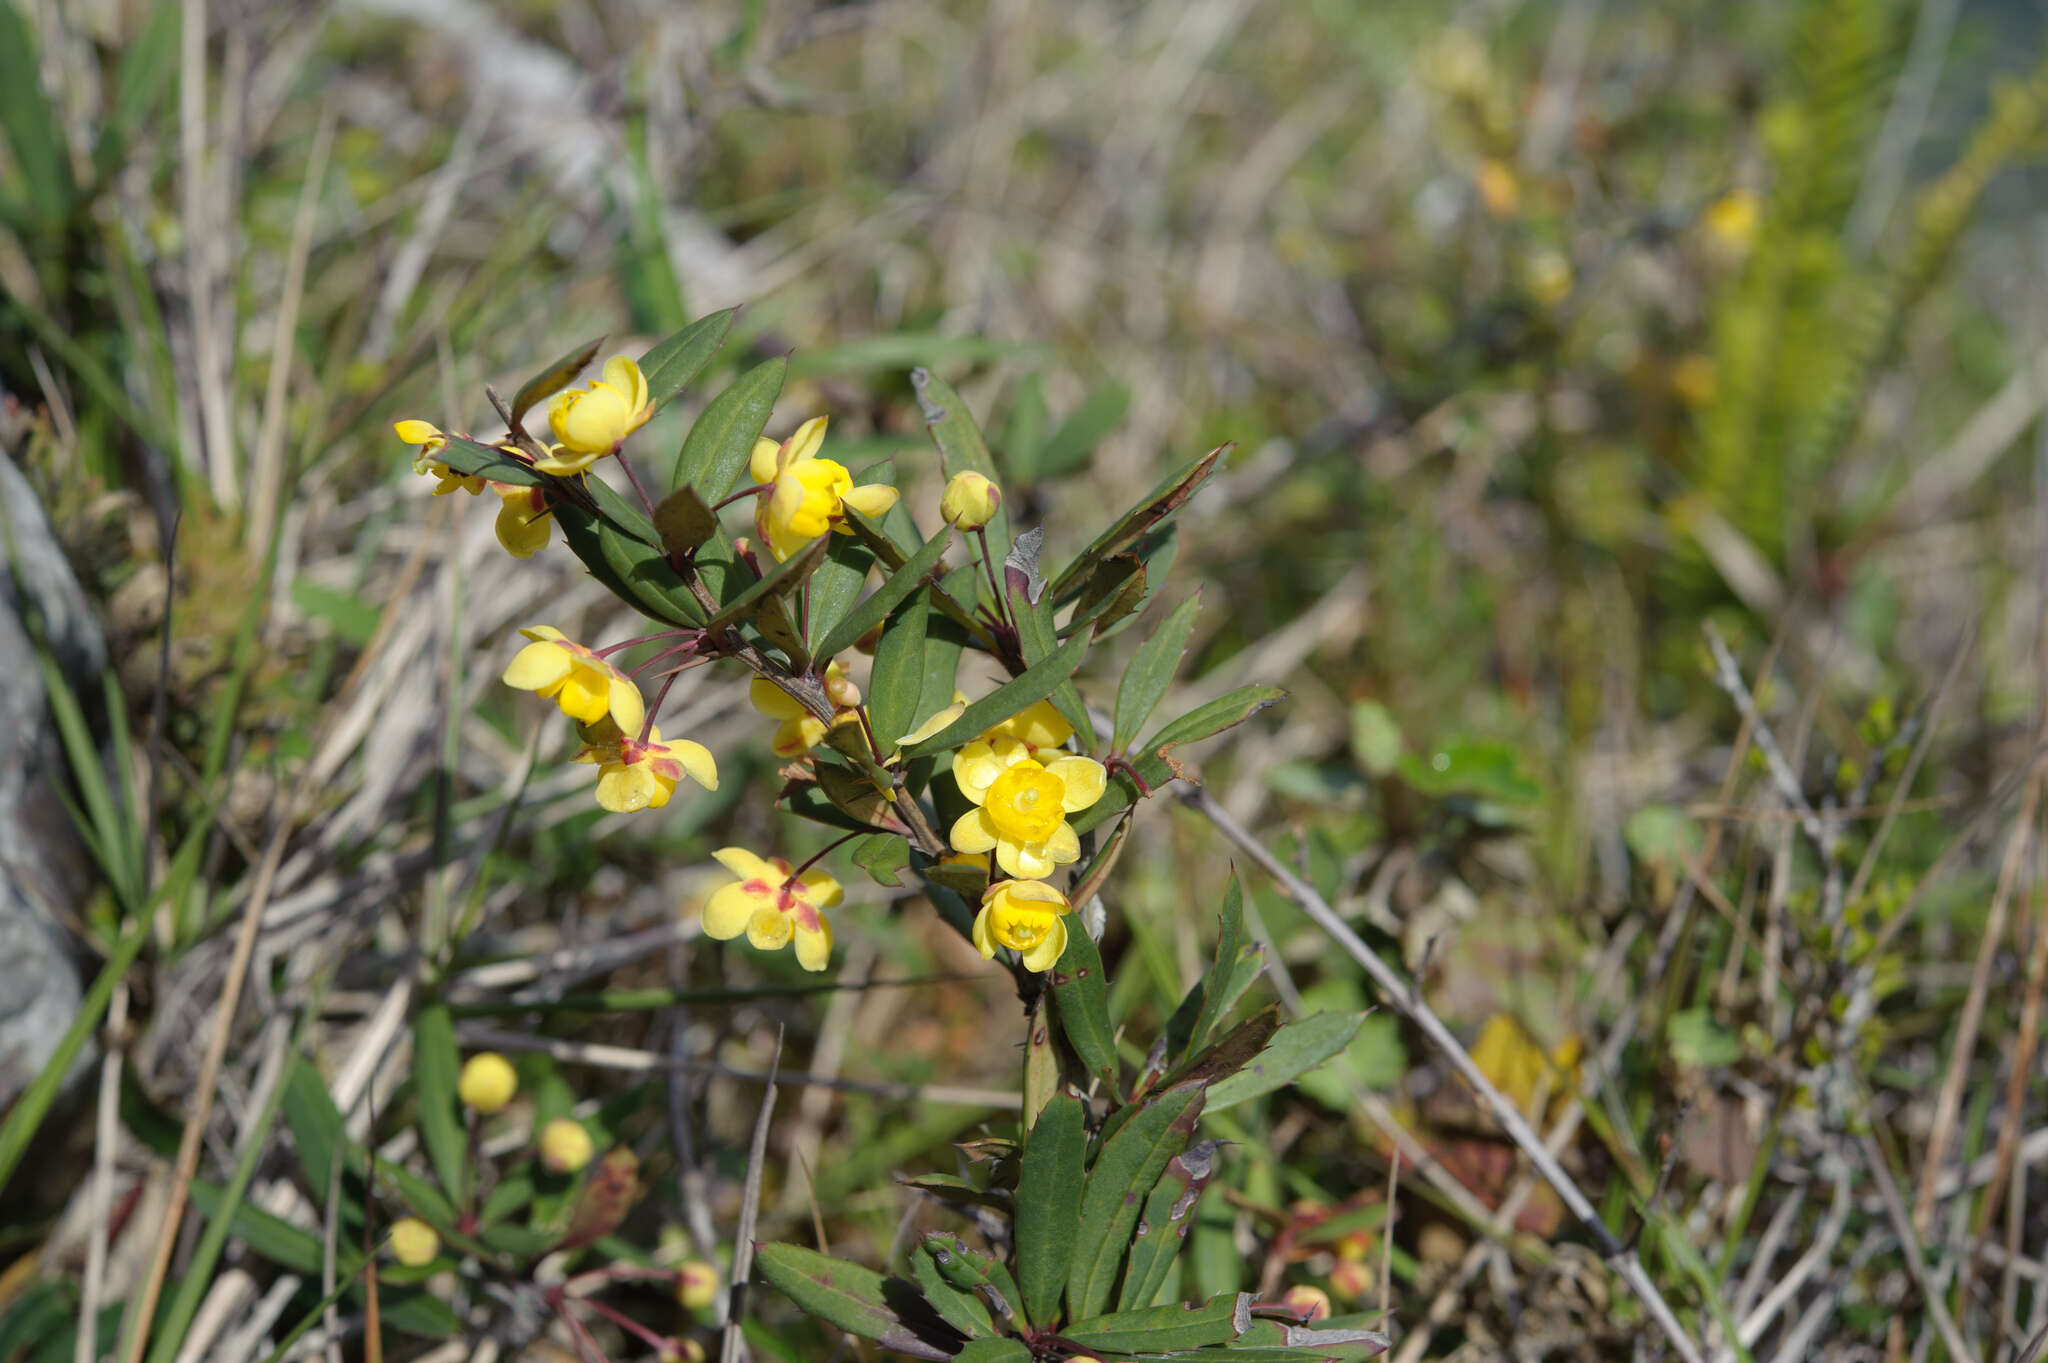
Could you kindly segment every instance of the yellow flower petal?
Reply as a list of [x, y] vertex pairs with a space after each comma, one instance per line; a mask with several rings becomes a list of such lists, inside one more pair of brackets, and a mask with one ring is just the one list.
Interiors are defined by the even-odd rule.
[[627, 356], [617, 355], [607, 359], [602, 371], [602, 382], [621, 396], [628, 411], [635, 413], [649, 401], [649, 390], [644, 375], [635, 361]]
[[660, 785], [653, 773], [643, 764], [628, 765], [609, 764], [602, 768], [596, 790], [597, 801], [602, 808], [614, 813], [630, 813], [656, 807], [656, 795], [660, 790]]
[[1070, 824], [1062, 822], [1045, 843], [1048, 856], [1057, 864], [1070, 864], [1078, 859], [1080, 851], [1078, 836]]
[[900, 494], [897, 488], [879, 484], [854, 487], [843, 496], [842, 504], [871, 519], [876, 519], [886, 514], [898, 501]]
[[729, 846], [714, 851], [712, 855], [721, 865], [743, 880], [761, 880], [773, 885], [785, 877], [786, 872], [779, 869], [771, 862], [741, 847]]
[[567, 446], [558, 446], [546, 456], [535, 461], [534, 466], [537, 470], [551, 475], [565, 477], [582, 473], [609, 449], [598, 451], [563, 452]]
[[1047, 771], [1062, 781], [1064, 787], [1063, 810], [1070, 814], [1089, 808], [1099, 800], [1105, 791], [1107, 776], [1105, 766], [1091, 759], [1078, 756], [1066, 756], [1047, 763]]
[[552, 640], [556, 641], [565, 640], [567, 636], [561, 631], [555, 627], [543, 625], [544, 626], [522, 627], [519, 631], [522, 636], [535, 641]]
[[701, 744], [688, 740], [675, 740], [669, 744], [671, 754], [691, 779], [706, 790], [717, 790], [719, 781], [715, 760], [709, 750]]
[[572, 667], [572, 656], [553, 642], [543, 640], [528, 645], [520, 650], [508, 665], [501, 679], [514, 688], [538, 692], [555, 685], [569, 675]]
[[1035, 972], [1044, 972], [1051, 969], [1061, 957], [1067, 944], [1068, 930], [1063, 917], [1054, 917], [1046, 935], [1037, 945], [1023, 954], [1022, 961], [1026, 968]]
[[773, 907], [765, 905], [756, 907], [747, 922], [746, 933], [749, 944], [760, 950], [778, 950], [789, 942], [793, 934], [793, 925], [789, 916]]
[[817, 908], [830, 908], [842, 902], [844, 895], [842, 886], [832, 875], [820, 869], [814, 869], [804, 873], [799, 882], [805, 888], [807, 901]]
[[609, 713], [611, 693], [608, 676], [578, 660], [572, 667], [555, 694], [555, 699], [564, 713], [586, 724], [596, 723]]
[[438, 428], [424, 420], [408, 419], [394, 423], [394, 429], [399, 438], [406, 443], [420, 445], [442, 438], [442, 434]]
[[754, 484], [764, 484], [773, 482], [778, 472], [778, 457], [782, 447], [779, 443], [764, 437], [757, 439], [750, 456], [749, 472]]
[[971, 853], [986, 852], [997, 846], [997, 837], [983, 810], [978, 807], [961, 816], [952, 827], [949, 834], [949, 840], [956, 851]]
[[608, 678], [607, 705], [611, 718], [625, 734], [636, 736], [645, 718], [645, 702], [636, 685], [626, 677], [614, 674]]
[[1022, 844], [1005, 839], [997, 842], [995, 849], [997, 862], [1007, 874], [1022, 879], [1041, 879], [1051, 874], [1055, 868], [1055, 862], [1049, 854], [1047, 844]]
[[824, 440], [829, 418], [820, 416], [811, 419], [802, 424], [788, 442], [789, 456], [783, 461], [783, 468], [815, 458]]
[[829, 922], [822, 914], [818, 914], [818, 929], [813, 930], [798, 926], [795, 930], [795, 954], [800, 965], [808, 971], [821, 971], [828, 966], [832, 948], [832, 936]]
[[906, 748], [934, 736], [957, 719], [966, 707], [963, 701], [941, 709], [899, 740], [898, 748]]
[[529, 558], [547, 545], [551, 536], [552, 517], [519, 507], [509, 498], [502, 504], [494, 525], [496, 536], [504, 549], [515, 558]]
[[954, 777], [963, 794], [977, 803], [981, 802], [994, 782], [1011, 766], [1026, 758], [1025, 748], [1014, 739], [999, 738], [993, 743], [987, 740], [977, 740], [956, 750], [952, 764]]
[[750, 703], [756, 711], [768, 717], [780, 720], [794, 719], [809, 713], [801, 703], [765, 678], [757, 677], [750, 680], [748, 692]]
[[996, 944], [990, 932], [989, 924], [992, 912], [992, 908], [985, 904], [975, 918], [972, 929], [972, 940], [983, 959], [992, 959], [996, 948]]
[[746, 892], [745, 882], [741, 881], [728, 884], [713, 892], [704, 907], [702, 920], [705, 933], [714, 939], [727, 940], [738, 936], [743, 932], [756, 905], [755, 897]]

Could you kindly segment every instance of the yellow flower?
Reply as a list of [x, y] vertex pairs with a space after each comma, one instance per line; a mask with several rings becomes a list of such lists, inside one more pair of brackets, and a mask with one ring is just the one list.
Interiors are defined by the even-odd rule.
[[724, 941], [745, 934], [751, 945], [762, 950], [777, 950], [794, 940], [797, 960], [808, 971], [824, 970], [832, 950], [831, 926], [822, 911], [841, 902], [844, 890], [832, 875], [815, 868], [793, 878], [791, 864], [782, 858], [763, 858], [736, 846], [716, 850], [713, 857], [740, 879], [715, 891], [704, 907], [703, 924], [706, 935]]
[[1023, 879], [1041, 879], [1051, 874], [1056, 865], [1074, 862], [1079, 856], [1079, 838], [1064, 816], [1086, 809], [1100, 799], [1106, 787], [1106, 770], [1099, 762], [1080, 756], [1058, 756], [1047, 765], [1034, 760], [1024, 741], [1006, 735], [974, 741], [955, 752], [951, 770], [962, 793], [978, 806], [956, 820], [950, 832], [951, 845], [960, 852], [995, 852], [997, 862], [1006, 874]]
[[1552, 1093], [1573, 1084], [1573, 1070], [1580, 1054], [1577, 1036], [1568, 1036], [1548, 1055], [1512, 1015], [1502, 1012], [1489, 1017], [1471, 1049], [1473, 1060], [1484, 1075], [1519, 1109], [1527, 1112], [1547, 1078]]
[[447, 445], [448, 437], [432, 424], [415, 418], [394, 423], [394, 430], [401, 440], [420, 447], [414, 463], [415, 473], [435, 477], [439, 480], [432, 495], [443, 495], [459, 489], [475, 494], [481, 492], [486, 480], [481, 475], [463, 475], [455, 472], [445, 463], [431, 456]]
[[601, 807], [612, 813], [630, 813], [666, 806], [680, 780], [686, 775], [708, 790], [717, 790], [718, 776], [713, 756], [705, 746], [689, 740], [664, 741], [658, 727], [651, 727], [647, 741], [625, 732], [606, 740], [587, 742], [575, 761], [601, 765], [595, 798]]
[[1475, 184], [1482, 204], [1490, 216], [1499, 219], [1513, 216], [1519, 204], [1519, 186], [1513, 170], [1498, 158], [1490, 158], [1483, 161], [1475, 175]]
[[840, 463], [818, 457], [828, 420], [820, 416], [804, 423], [790, 438], [779, 445], [765, 438], [756, 442], [749, 469], [755, 483], [765, 487], [757, 499], [756, 530], [777, 561], [785, 561], [832, 528], [851, 533], [842, 520], [848, 508], [870, 518], [883, 515], [898, 501], [898, 490], [881, 484], [854, 486], [850, 474]]
[[501, 508], [495, 522], [496, 536], [507, 552], [518, 558], [530, 557], [548, 544], [551, 534], [551, 521], [548, 504], [540, 488], [492, 481], [490, 486], [501, 498]]
[[[749, 701], [758, 712], [781, 722], [771, 740], [771, 750], [777, 757], [792, 758], [805, 754], [825, 737], [828, 727], [793, 697], [764, 678], [756, 677], [749, 682]], [[824, 681], [827, 697], [838, 709], [831, 727], [858, 721], [853, 708], [860, 703], [860, 692], [847, 676], [842, 665], [835, 660], [828, 666]]]
[[407, 1217], [392, 1223], [389, 1234], [389, 1242], [393, 1255], [401, 1265], [408, 1267], [420, 1267], [432, 1262], [438, 1253], [440, 1244], [438, 1235], [431, 1226], [417, 1218]]
[[940, 506], [942, 519], [964, 531], [978, 529], [984, 526], [994, 517], [1001, 505], [1002, 497], [996, 485], [983, 475], [972, 471], [963, 471], [953, 476], [944, 490]]
[[1039, 973], [1050, 969], [1064, 952], [1068, 938], [1064, 917], [1070, 910], [1069, 902], [1059, 890], [1039, 880], [1005, 880], [987, 888], [972, 929], [973, 942], [985, 960], [993, 957], [997, 945], [1019, 950], [1026, 968]]
[[614, 453], [622, 442], [654, 414], [647, 382], [636, 362], [624, 355], [607, 359], [600, 379], [591, 380], [584, 390], [566, 390], [551, 400], [548, 423], [559, 445], [535, 465], [543, 472], [565, 476], [581, 473], [599, 458]]
[[492, 1052], [484, 1052], [470, 1058], [463, 1066], [458, 1079], [458, 1096], [465, 1105], [484, 1115], [496, 1113], [508, 1104], [517, 1091], [518, 1081], [514, 1068], [502, 1055]]
[[637, 734], [645, 717], [644, 701], [634, 683], [610, 663], [586, 647], [569, 640], [552, 626], [521, 628], [521, 634], [533, 641], [518, 652], [502, 676], [506, 684], [556, 700], [563, 713], [585, 725], [595, 725], [608, 715], [625, 735]]
[[559, 1174], [575, 1173], [588, 1164], [594, 1152], [594, 1143], [586, 1128], [579, 1122], [570, 1118], [556, 1118], [543, 1127], [538, 1142], [543, 1165], [552, 1172]]
[[1040, 700], [995, 726], [981, 737], [990, 742], [1001, 735], [1021, 740], [1035, 757], [1037, 749], [1062, 747], [1074, 733], [1073, 728], [1059, 712], [1050, 700]]
[[708, 1308], [716, 1298], [718, 1287], [717, 1271], [708, 1263], [700, 1259], [690, 1259], [681, 1264], [678, 1271], [677, 1298], [680, 1305], [691, 1311], [699, 1311]]
[[1747, 251], [1754, 240], [1760, 217], [1760, 201], [1752, 190], [1737, 189], [1723, 196], [1707, 207], [1703, 215], [1703, 225], [1713, 245], [1731, 255], [1738, 255]]

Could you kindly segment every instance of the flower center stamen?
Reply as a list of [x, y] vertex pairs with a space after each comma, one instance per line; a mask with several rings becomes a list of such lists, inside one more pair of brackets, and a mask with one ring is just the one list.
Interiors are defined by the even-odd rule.
[[1051, 837], [1063, 820], [1064, 783], [1038, 763], [1027, 759], [1011, 766], [990, 786], [984, 806], [999, 836], [1020, 843], [1040, 843]]

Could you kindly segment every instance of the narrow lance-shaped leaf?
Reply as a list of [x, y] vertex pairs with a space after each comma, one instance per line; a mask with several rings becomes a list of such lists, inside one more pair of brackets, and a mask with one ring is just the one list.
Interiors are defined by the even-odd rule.
[[680, 560], [692, 554], [718, 532], [718, 522], [716, 516], [695, 489], [685, 484], [667, 496], [655, 507], [654, 524], [664, 550], [673, 559]]
[[1222, 1359], [1232, 1363], [1305, 1363], [1318, 1357], [1347, 1363], [1374, 1356], [1389, 1347], [1387, 1336], [1363, 1327], [1301, 1325], [1277, 1319], [1255, 1318], [1245, 1333], [1229, 1348], [1204, 1353], [1204, 1360]]
[[1285, 1025], [1276, 1032], [1262, 1051], [1235, 1074], [1216, 1081], [1210, 1089], [1209, 1111], [1220, 1111], [1284, 1087], [1344, 1050], [1357, 1035], [1365, 1019], [1362, 1013], [1324, 1012]]
[[458, 1092], [460, 1061], [452, 1020], [446, 1004], [437, 1000], [422, 1006], [413, 1020], [414, 1072], [421, 1137], [442, 1187], [453, 1201], [463, 1202], [466, 1188], [466, 1135], [460, 1112]]
[[347, 1142], [343, 1120], [318, 1072], [303, 1057], [294, 1057], [286, 1073], [282, 1112], [292, 1137], [311, 1195], [322, 1208], [327, 1204], [329, 1187]]
[[844, 615], [816, 647], [816, 656], [831, 657], [851, 646], [882, 621], [932, 574], [952, 540], [949, 528], [937, 534], [900, 567], [891, 572], [876, 591]]
[[523, 486], [541, 486], [550, 480], [527, 463], [496, 447], [461, 436], [450, 435], [446, 444], [429, 457], [440, 460], [456, 473], [484, 477], [492, 481]]
[[1236, 1292], [1222, 1294], [1204, 1303], [1179, 1303], [1117, 1312], [1070, 1324], [1062, 1331], [1063, 1336], [1092, 1350], [1120, 1353], [1164, 1353], [1229, 1343], [1243, 1335], [1251, 1325], [1252, 1293]]
[[1195, 1223], [1195, 1210], [1217, 1167], [1218, 1142], [1208, 1141], [1196, 1144], [1170, 1161], [1147, 1199], [1137, 1227], [1118, 1302], [1120, 1310], [1133, 1310], [1151, 1304], [1165, 1283], [1174, 1260]]
[[808, 648], [814, 655], [858, 603], [862, 588], [875, 562], [873, 552], [854, 535], [831, 535], [825, 560], [812, 575], [804, 597], [804, 629]]
[[[1011, 617], [1016, 622], [1023, 661], [1027, 668], [1044, 660], [1058, 648], [1052, 601], [1038, 568], [1044, 528], [1035, 526], [1018, 537], [1003, 565], [1003, 576]], [[1049, 699], [1080, 737], [1082, 752], [1093, 752], [1098, 745], [1091, 718], [1071, 678], [1059, 682]]]
[[554, 515], [569, 548], [608, 590], [654, 619], [677, 627], [702, 624], [702, 612], [659, 550], [644, 544], [578, 505], [558, 502]]
[[[1204, 999], [1183, 1047], [1183, 1053], [1191, 1053], [1207, 1043], [1210, 1036], [1223, 1019], [1223, 989], [1227, 966], [1236, 961], [1243, 939], [1243, 887], [1233, 870], [1219, 918], [1219, 934], [1212, 967], [1205, 977]], [[1214, 1111], [1212, 1095], [1210, 1111]]]
[[1029, 1133], [1020, 1166], [1015, 1221], [1017, 1275], [1027, 1318], [1036, 1324], [1056, 1319], [1078, 1233], [1086, 1150], [1085, 1111], [1079, 1099], [1061, 1093], [1048, 1101]]
[[908, 755], [917, 756], [954, 747], [975, 737], [1049, 695], [1078, 668], [1087, 651], [1087, 638], [1072, 640], [1026, 672], [969, 705], [955, 721], [940, 732], [906, 749]]
[[1186, 1148], [1202, 1109], [1203, 1097], [1200, 1085], [1188, 1085], [1169, 1090], [1142, 1107], [1105, 1143], [1090, 1172], [1083, 1195], [1081, 1227], [1068, 1280], [1067, 1298], [1069, 1319], [1085, 1320], [1100, 1314], [1108, 1302], [1144, 1202], [1169, 1160]]
[[729, 490], [742, 469], [746, 467], [756, 441], [761, 437], [779, 396], [787, 368], [787, 357], [777, 357], [745, 372], [710, 402], [684, 441], [675, 466], [673, 483], [693, 485], [708, 503], [716, 504]]
[[923, 593], [915, 593], [899, 606], [885, 627], [877, 645], [870, 677], [868, 712], [875, 740], [886, 753], [914, 723], [922, 687], [923, 653], [930, 608]]
[[808, 576], [823, 559], [828, 545], [826, 538], [821, 536], [788, 560], [774, 565], [761, 577], [722, 606], [719, 612], [704, 624], [707, 633], [714, 633], [760, 609], [767, 601], [787, 596], [799, 588]]
[[944, 1232], [930, 1232], [922, 1242], [930, 1251], [939, 1275], [955, 1288], [976, 1293], [988, 1306], [992, 1314], [1006, 1323], [1025, 1322], [1021, 1293], [1010, 1271], [995, 1257], [967, 1247], [956, 1235]]
[[932, 1246], [921, 1243], [912, 1250], [910, 1260], [912, 1271], [925, 1298], [947, 1323], [971, 1339], [996, 1338], [1000, 1333], [992, 1322], [989, 1309], [980, 1295], [970, 1290], [960, 1288], [947, 1281], [939, 1270]]
[[1199, 592], [1177, 607], [1155, 633], [1148, 637], [1131, 659], [1117, 692], [1114, 709], [1114, 742], [1119, 751], [1136, 736], [1170, 685], [1195, 624], [1200, 604]]
[[700, 318], [655, 345], [643, 354], [638, 364], [649, 387], [650, 400], [657, 411], [678, 396], [720, 349], [738, 309], [730, 308]]
[[[896, 1352], [943, 1363], [956, 1352], [957, 1345], [949, 1337], [931, 1338], [937, 1332], [920, 1323], [917, 1329], [900, 1314], [896, 1302], [908, 1303], [909, 1298], [930, 1309], [910, 1284], [887, 1278], [862, 1266], [793, 1245], [777, 1243], [758, 1246], [754, 1263], [764, 1279], [787, 1295], [806, 1312], [855, 1335], [871, 1339]], [[954, 1333], [933, 1313], [932, 1322], [949, 1336]], [[901, 1292], [891, 1291], [890, 1283], [900, 1283]]]
[[1061, 1032], [1092, 1077], [1102, 1082], [1112, 1096], [1118, 1094], [1118, 1072], [1113, 1030], [1109, 1018], [1105, 974], [1097, 947], [1077, 921], [1068, 931], [1066, 947], [1050, 975], [1051, 992], [1058, 1014]]
[[1127, 386], [1116, 382], [1091, 393], [1059, 427], [1037, 447], [1033, 463], [1033, 476], [1038, 479], [1053, 478], [1088, 462], [1096, 446], [1122, 419], [1129, 406], [1130, 392]]
[[1064, 599], [1069, 591], [1078, 587], [1099, 562], [1120, 552], [1171, 517], [1213, 472], [1217, 462], [1232, 446], [1224, 445], [1212, 450], [1166, 478], [1145, 501], [1117, 521], [1068, 566], [1053, 583], [1052, 592], [1055, 600]]
[[522, 417], [537, 403], [570, 384], [592, 360], [605, 340], [600, 337], [565, 355], [525, 382], [516, 392], [510, 407], [510, 424], [515, 431], [519, 429]]
[[1030, 1363], [1033, 1357], [1029, 1348], [1019, 1339], [1008, 1337], [970, 1340], [953, 1358], [953, 1363]]
[[1231, 1029], [1213, 1044], [1198, 1053], [1177, 1070], [1169, 1073], [1166, 1084], [1196, 1081], [1211, 1085], [1237, 1073], [1260, 1053], [1279, 1029], [1279, 1013], [1277, 1007], [1269, 1007]]
[[[1162, 754], [1175, 747], [1202, 739], [1242, 722], [1285, 696], [1285, 690], [1268, 686], [1248, 686], [1206, 704], [1167, 725], [1131, 753], [1128, 761], [1154, 790], [1181, 774]], [[1070, 821], [1077, 833], [1084, 833], [1133, 804], [1139, 793], [1126, 772], [1117, 771], [1097, 804], [1073, 816]]]

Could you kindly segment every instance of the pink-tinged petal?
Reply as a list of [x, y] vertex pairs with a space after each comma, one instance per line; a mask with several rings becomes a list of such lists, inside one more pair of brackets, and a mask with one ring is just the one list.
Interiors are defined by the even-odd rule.
[[842, 504], [870, 519], [878, 519], [895, 506], [901, 495], [897, 488], [879, 484], [852, 487], [842, 498]]
[[1068, 930], [1064, 918], [1057, 917], [1052, 920], [1050, 928], [1045, 937], [1034, 947], [1023, 954], [1022, 960], [1025, 967], [1034, 972], [1044, 972], [1051, 969], [1061, 957], [1067, 944]]
[[749, 702], [756, 711], [768, 717], [779, 720], [795, 719], [809, 713], [801, 703], [766, 678], [757, 677], [750, 680], [748, 692]]
[[655, 777], [644, 765], [628, 765], [613, 764], [602, 767], [596, 791], [597, 801], [602, 808], [614, 813], [634, 813], [653, 807], [655, 794], [659, 787]]
[[788, 441], [788, 454], [781, 464], [783, 468], [815, 458], [824, 441], [829, 418], [819, 416], [804, 422]]
[[777, 950], [789, 943], [795, 927], [787, 915], [770, 906], [756, 907], [748, 919], [746, 932], [749, 944], [760, 950]]
[[826, 725], [806, 713], [783, 721], [776, 729], [771, 739], [771, 750], [777, 757], [790, 758], [799, 757], [810, 751], [825, 735]]
[[718, 787], [719, 779], [714, 757], [710, 751], [701, 744], [688, 740], [678, 739], [669, 744], [673, 756], [688, 776], [704, 789], [715, 791]]
[[786, 871], [777, 868], [772, 862], [738, 846], [730, 846], [713, 851], [713, 858], [743, 881], [761, 881], [772, 886], [786, 877]]
[[1048, 853], [1046, 844], [1022, 844], [1005, 839], [998, 842], [995, 850], [998, 863], [1007, 874], [1020, 879], [1041, 879], [1053, 873], [1056, 864]]
[[[509, 663], [503, 675], [503, 681], [512, 687], [536, 692], [558, 684], [569, 675], [572, 665], [571, 656], [554, 642], [543, 640], [524, 646]], [[535, 631], [521, 631], [532, 636]]]
[[721, 887], [709, 897], [703, 911], [703, 927], [706, 934], [715, 939], [728, 940], [741, 935], [759, 902], [755, 896], [749, 894], [745, 882], [734, 882]]
[[1080, 852], [1079, 838], [1070, 824], [1062, 822], [1046, 842], [1047, 853], [1054, 862], [1060, 864], [1070, 864], [1078, 859]]
[[983, 809], [976, 808], [961, 816], [952, 827], [949, 834], [949, 841], [956, 851], [968, 853], [983, 853], [997, 846], [997, 836]]
[[808, 902], [821, 909], [834, 907], [843, 901], [844, 895], [843, 887], [831, 874], [821, 869], [813, 869], [803, 874], [799, 882], [805, 889]]
[[650, 796], [648, 809], [658, 809], [664, 807], [670, 800], [676, 787], [676, 779], [655, 767], [651, 772], [654, 782], [654, 788]]
[[644, 700], [636, 685], [626, 677], [614, 673], [608, 677], [607, 706], [611, 718], [624, 733], [637, 736], [646, 714]]
[[757, 484], [764, 484], [773, 482], [779, 470], [778, 463], [781, 445], [777, 442], [764, 438], [758, 438], [750, 455], [749, 472], [752, 481]]
[[1107, 774], [1104, 765], [1087, 757], [1067, 756], [1058, 758], [1047, 764], [1046, 770], [1061, 780], [1064, 786], [1063, 811], [1070, 814], [1089, 808], [1101, 798], [1106, 788]]
[[809, 971], [823, 971], [829, 963], [832, 949], [832, 935], [829, 921], [820, 913], [815, 930], [799, 926], [795, 933], [795, 953], [800, 966]]

